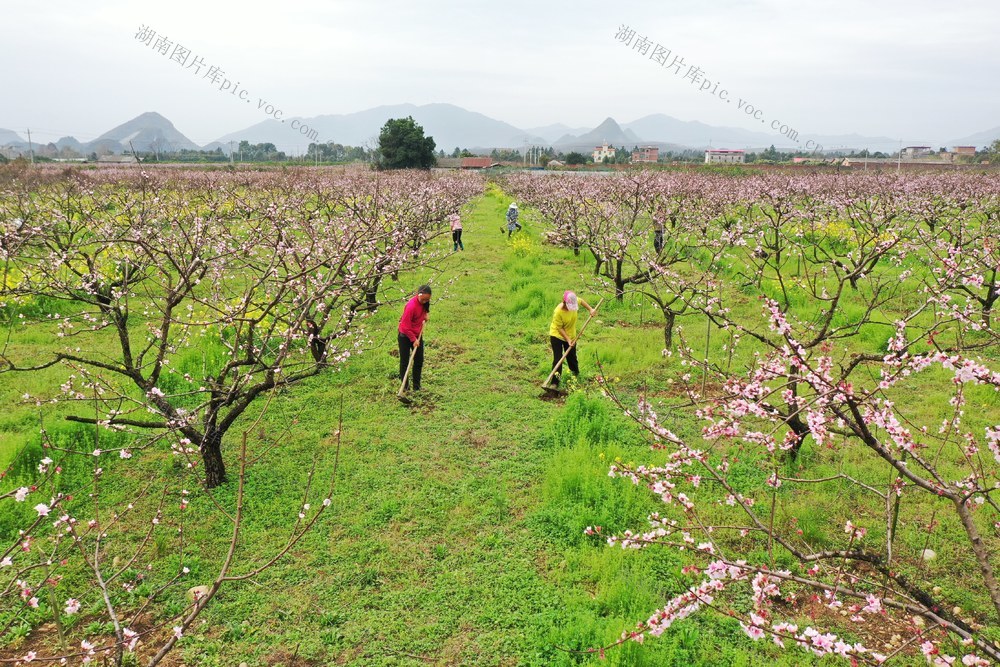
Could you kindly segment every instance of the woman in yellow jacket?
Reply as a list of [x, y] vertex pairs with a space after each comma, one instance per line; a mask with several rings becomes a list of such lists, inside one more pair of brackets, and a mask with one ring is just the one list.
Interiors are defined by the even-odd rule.
[[[552, 369], [556, 369], [568, 348], [569, 352], [566, 358], [570, 371], [575, 375], [579, 375], [576, 347], [577, 318], [579, 306], [585, 307], [593, 317], [595, 310], [587, 302], [577, 297], [574, 292], [568, 290], [564, 292], [562, 302], [555, 308], [549, 330], [553, 359]], [[551, 383], [558, 385], [561, 372], [559, 367]]]

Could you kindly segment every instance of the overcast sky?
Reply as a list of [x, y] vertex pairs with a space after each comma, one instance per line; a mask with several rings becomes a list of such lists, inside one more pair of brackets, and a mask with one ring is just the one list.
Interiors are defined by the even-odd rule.
[[[281, 2], [181, 0], [153, 4], [112, 0], [5, 0], [0, 45], [0, 126], [45, 143], [69, 134], [85, 142], [147, 110], [159, 112], [199, 145], [267, 119], [267, 103], [287, 117], [350, 113], [383, 104], [448, 102], [524, 128], [558, 123], [592, 128], [610, 115], [622, 124], [653, 113], [719, 125], [766, 131], [760, 120], [785, 122], [802, 136], [851, 133], [898, 138], [907, 143], [948, 140], [1000, 126], [1000, 4], [993, 0], [878, 0], [660, 0], [637, 2], [579, 1], [310, 0]], [[615, 39], [622, 25], [684, 59], [684, 71], [677, 75], [636, 48]], [[204, 62], [199, 74], [135, 38], [144, 25]], [[213, 66], [246, 93], [243, 101], [202, 76]], [[706, 79], [728, 91], [728, 102], [700, 87]], [[692, 65], [701, 71], [697, 84], [683, 77]], [[746, 114], [747, 102], [762, 114]]]

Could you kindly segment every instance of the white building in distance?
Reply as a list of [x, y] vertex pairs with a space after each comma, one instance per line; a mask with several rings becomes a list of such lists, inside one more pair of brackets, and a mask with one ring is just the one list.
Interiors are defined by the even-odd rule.
[[931, 156], [934, 152], [932, 148], [928, 146], [909, 146], [902, 149], [902, 159], [907, 160]]
[[745, 151], [741, 149], [707, 149], [705, 152], [705, 163], [745, 163], [744, 157]]
[[606, 141], [603, 145], [595, 148], [592, 154], [593, 163], [599, 163], [603, 162], [605, 158], [612, 160], [615, 158], [616, 150], [612, 145], [610, 148]]

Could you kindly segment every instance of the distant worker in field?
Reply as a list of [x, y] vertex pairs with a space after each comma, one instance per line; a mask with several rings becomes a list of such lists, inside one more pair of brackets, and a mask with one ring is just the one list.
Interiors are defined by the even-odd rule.
[[655, 253], [659, 256], [664, 246], [665, 222], [667, 216], [667, 211], [661, 203], [656, 209], [652, 216], [653, 230], [653, 245]]
[[449, 216], [450, 226], [452, 233], [453, 247], [454, 245], [453, 251], [458, 251], [460, 247], [464, 252], [464, 246], [462, 242], [462, 224], [460, 215], [456, 213]]
[[579, 376], [576, 341], [578, 308], [581, 304], [593, 317], [595, 310], [585, 300], [579, 299], [574, 292], [568, 290], [564, 292], [562, 302], [555, 308], [549, 331], [553, 360], [552, 369], [556, 371], [552, 381], [553, 385], [558, 386], [562, 368], [557, 369], [564, 354], [569, 350], [566, 360], [570, 370], [574, 375]]
[[414, 354], [413, 365], [410, 373], [414, 391], [419, 391], [421, 387], [421, 377], [424, 354], [424, 342], [422, 338], [422, 330], [429, 316], [431, 293], [431, 287], [425, 284], [419, 287], [415, 296], [406, 304], [398, 326], [399, 375], [401, 382], [406, 379], [406, 390], [409, 390], [410, 378], [405, 377], [411, 353]]
[[[506, 227], [508, 239], [514, 231], [519, 231], [523, 228], [518, 222], [518, 216], [519, 214], [517, 204], [512, 202], [509, 206], [506, 215], [506, 219], [507, 223]], [[501, 228], [501, 232], [503, 232], [503, 228]]]

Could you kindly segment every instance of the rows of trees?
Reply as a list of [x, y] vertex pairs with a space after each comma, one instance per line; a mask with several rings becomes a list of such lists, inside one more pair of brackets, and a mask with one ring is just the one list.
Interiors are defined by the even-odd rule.
[[[376, 148], [346, 145], [329, 141], [309, 143], [304, 159], [326, 163], [349, 162], [374, 162], [378, 153]], [[231, 159], [228, 152], [219, 147], [209, 151], [187, 149], [173, 150], [168, 146], [159, 146], [154, 142], [149, 151], [139, 151], [138, 155], [146, 161], [179, 162], [225, 162]], [[284, 152], [278, 151], [272, 143], [265, 142], [253, 144], [243, 139], [235, 151], [240, 160], [260, 162], [289, 160]], [[745, 163], [773, 164], [790, 162], [794, 158], [823, 159], [814, 153], [803, 151], [781, 151], [772, 146], [761, 151], [748, 151], [745, 155]], [[53, 143], [38, 146], [33, 156], [43, 161], [59, 158], [70, 159], [87, 157], [91, 161], [96, 161], [99, 154], [107, 154], [111, 151], [99, 151], [84, 155], [68, 146], [59, 148]], [[541, 147], [533, 156], [543, 164], [556, 158], [570, 164], [584, 164], [592, 161], [590, 156], [577, 151], [563, 152], [550, 147]], [[699, 149], [661, 150], [660, 162], [684, 162], [703, 163], [704, 151]], [[975, 163], [988, 161], [994, 164], [1000, 163], [1000, 138], [971, 156], [957, 156], [955, 161]], [[826, 154], [843, 157], [883, 159], [897, 157], [897, 153], [863, 150], [830, 150]], [[488, 155], [495, 160], [505, 162], [523, 162], [525, 157], [518, 148], [493, 148]], [[634, 145], [631, 152], [621, 145], [616, 148], [616, 156], [604, 162], [615, 164], [630, 164], [632, 152], [639, 149]], [[473, 157], [477, 155], [468, 149], [456, 146], [449, 155], [442, 149], [436, 152], [436, 157]], [[390, 119], [389, 123], [397, 123], [404, 119]], [[7, 157], [0, 155], [0, 163], [7, 161]], [[938, 153], [946, 153], [943, 146]]]
[[[363, 320], [379, 306], [408, 297], [411, 289], [391, 282], [403, 271], [435, 267], [443, 255], [424, 244], [449, 230], [445, 219], [481, 190], [482, 182], [466, 173], [435, 177], [423, 172], [323, 174], [306, 170], [277, 173], [107, 169], [94, 173], [15, 180], [0, 189], [0, 313], [6, 332], [0, 352], [0, 374], [38, 374], [63, 369], [61, 387], [24, 394], [22, 402], [60, 410], [65, 419], [93, 428], [74, 445], [50, 440], [42, 430], [42, 450], [22, 449], [1, 477], [10, 480], [0, 491], [0, 634], [54, 620], [64, 641], [60, 619], [80, 612], [113, 626], [114, 641], [77, 636], [78, 646], [39, 660], [110, 658], [118, 665], [139, 640], [152, 647], [149, 665], [160, 661], [224, 584], [253, 577], [289, 551], [330, 504], [334, 473], [302, 470], [303, 506], [289, 509], [289, 537], [269, 554], [239, 542], [247, 473], [274, 452], [279, 441], [256, 433], [256, 419], [297, 381], [339, 368], [369, 345]], [[187, 541], [184, 509], [190, 501], [216, 508], [219, 523], [230, 536], [229, 552], [213, 574], [204, 572], [186, 605], [179, 586], [191, 584], [187, 564], [200, 547]], [[136, 496], [121, 496], [120, 476], [129, 473], [151, 479]], [[163, 455], [175, 457], [179, 466], [164, 475]], [[235, 489], [219, 489], [235, 472]], [[35, 336], [48, 343], [24, 345]]]
[[[610, 543], [632, 549], [656, 545], [690, 551], [701, 559], [700, 582], [622, 636], [624, 641], [658, 634], [702, 606], [739, 618], [749, 636], [876, 665], [914, 645], [934, 664], [980, 665], [1000, 659], [998, 557], [1000, 550], [1000, 413], [993, 409], [1000, 386], [1000, 335], [993, 312], [1000, 290], [1000, 180], [995, 176], [758, 176], [743, 178], [685, 174], [639, 173], [599, 179], [510, 177], [507, 187], [551, 222], [548, 241], [586, 253], [593, 260], [594, 288], [621, 299], [634, 293], [664, 310], [666, 358], [680, 360], [687, 407], [703, 425], [701, 439], [678, 437], [675, 421], [647, 398], [631, 405], [608, 383], [606, 393], [645, 429], [663, 461], [651, 467], [616, 463], [610, 473], [646, 487], [665, 504], [644, 530], [609, 536]], [[905, 638], [893, 651], [877, 652], [858, 640], [811, 627], [799, 629], [793, 620], [810, 601], [859, 624], [891, 622]], [[677, 318], [689, 317], [705, 329], [693, 340], [682, 330], [679, 346], [670, 336]], [[830, 498], [850, 498], [827, 508], [820, 521], [804, 521]]]
[[371, 162], [374, 157], [374, 151], [362, 146], [354, 146], [331, 142], [325, 143], [310, 143], [305, 157], [314, 159], [320, 162]]
[[[993, 176], [722, 176], [638, 172], [605, 178], [510, 176], [504, 188], [549, 220], [548, 242], [575, 250], [591, 267], [592, 287], [612, 297], [648, 299], [664, 312], [666, 365], [679, 362], [681, 395], [664, 411], [652, 396], [632, 402], [606, 383], [607, 395], [642, 427], [663, 459], [655, 465], [614, 464], [610, 473], [647, 487], [664, 504], [646, 529], [604, 536], [617, 547], [672, 547], [693, 554], [692, 586], [621, 637], [639, 642], [704, 607], [738, 618], [750, 637], [876, 665], [913, 646], [935, 664], [981, 665], [1000, 658], [1000, 591], [996, 570], [1000, 541], [1000, 415], [994, 409], [999, 383], [995, 306], [1000, 294], [1000, 182]], [[85, 612], [114, 626], [114, 641], [83, 642], [49, 659], [111, 656], [117, 662], [140, 641], [156, 648], [149, 661], [160, 661], [224, 584], [252, 576], [289, 551], [329, 505], [333, 477], [304, 470], [302, 506], [289, 509], [291, 530], [274, 552], [258, 553], [239, 542], [248, 469], [276, 450], [273, 438], [254, 438], [254, 417], [297, 380], [338, 368], [366, 346], [364, 320], [372, 310], [404, 293], [392, 280], [399, 272], [437, 264], [427, 241], [447, 231], [445, 219], [483, 186], [468, 174], [435, 177], [425, 172], [149, 173], [124, 168], [89, 175], [27, 174], [0, 188], [0, 314], [6, 327], [0, 372], [42, 374], [63, 369], [58, 392], [21, 397], [40, 408], [52, 405], [93, 432], [72, 446], [41, 435], [44, 451], [18, 455], [0, 487], [0, 631]], [[185, 508], [190, 501], [213, 504], [229, 532], [230, 552], [201, 590], [178, 608], [177, 587], [188, 584]], [[798, 626], [796, 618], [818, 610], [847, 624], [889, 624], [906, 638], [891, 651], [866, 646], [858, 631]], [[152, 481], [135, 498], [116, 495], [115, 468], [146, 465]], [[677, 436], [675, 410], [688, 410], [702, 425], [701, 437]], [[164, 450], [177, 458], [176, 474], [160, 476], [151, 462]], [[227, 473], [238, 489], [224, 494]], [[86, 481], [65, 473], [83, 467]]]

